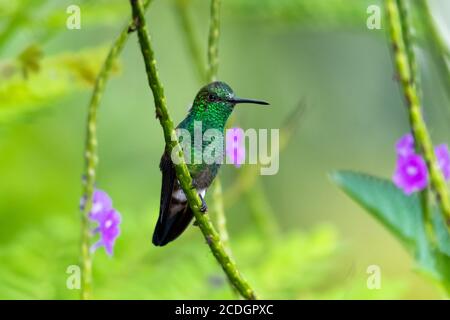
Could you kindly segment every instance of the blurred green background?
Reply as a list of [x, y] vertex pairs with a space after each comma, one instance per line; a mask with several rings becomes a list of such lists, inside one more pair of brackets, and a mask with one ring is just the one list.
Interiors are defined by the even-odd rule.
[[[330, 182], [327, 174], [338, 169], [350, 169], [390, 177], [395, 165], [394, 142], [408, 130], [407, 115], [394, 74], [383, 19], [381, 31], [366, 28], [367, 6], [382, 3], [374, 0], [229, 0], [222, 3], [219, 78], [230, 84], [239, 95], [269, 100], [271, 108], [241, 108], [235, 112], [234, 125], [244, 128], [279, 128], [301, 99], [306, 98], [307, 106], [287, 147], [280, 156], [280, 169], [278, 175], [258, 177], [256, 184], [226, 209], [231, 246], [240, 269], [263, 298], [314, 299], [440, 298], [441, 294], [432, 284], [415, 272], [413, 262], [404, 249], [385, 229]], [[66, 288], [67, 266], [79, 263], [80, 212], [79, 205], [87, 108], [94, 79], [112, 41], [129, 19], [130, 9], [127, 1], [10, 1], [0, 0], [0, 299], [76, 299], [80, 292]], [[198, 230], [192, 226], [176, 241], [163, 248], [153, 247], [151, 237], [158, 212], [160, 189], [159, 159], [164, 148], [162, 130], [155, 118], [153, 102], [136, 36], [132, 34], [107, 86], [99, 116], [99, 164], [97, 186], [110, 194], [123, 219], [113, 258], [109, 258], [101, 248], [94, 256], [94, 298], [178, 299], [235, 298]], [[171, 114], [177, 124], [182, 119], [200, 86], [184, 40], [174, 0], [155, 0], [146, 14]], [[449, 142], [449, 102], [439, 78], [438, 69], [426, 49], [418, 51], [423, 80], [425, 113], [434, 142]], [[206, 60], [206, 43], [209, 20], [208, 1], [192, 0], [188, 8]], [[430, 2], [442, 32], [449, 38], [450, 3], [443, 0]], [[237, 168], [228, 164], [220, 171], [225, 192], [237, 186], [233, 183], [250, 165]], [[75, 3], [81, 7], [81, 30], [66, 29], [66, 7]], [[369, 291], [366, 286], [368, 265], [379, 265], [382, 273], [382, 289]], [[277, 235], [270, 238], [255, 220], [260, 215], [273, 219]]]

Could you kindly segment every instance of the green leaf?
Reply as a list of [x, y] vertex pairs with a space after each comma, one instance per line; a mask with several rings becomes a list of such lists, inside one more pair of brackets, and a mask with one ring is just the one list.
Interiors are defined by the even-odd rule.
[[416, 243], [418, 234], [424, 233], [421, 221], [421, 216], [420, 201], [417, 195], [405, 196], [402, 191], [395, 187], [390, 181], [358, 173], [341, 171], [331, 175], [334, 182], [342, 188], [348, 195], [362, 206], [392, 232], [408, 249], [412, 249]]
[[420, 270], [438, 282], [450, 293], [450, 238], [438, 210], [434, 208], [432, 218], [434, 237], [428, 234], [422, 218], [420, 200], [417, 194], [407, 196], [390, 181], [367, 175], [348, 171], [341, 171], [332, 174], [332, 180], [347, 194], [384, 225], [413, 255]]
[[439, 211], [439, 208], [436, 208], [433, 213], [432, 221], [435, 232], [436, 237], [437, 245], [438, 246], [440, 251], [441, 251], [447, 255], [450, 256], [450, 236], [442, 215]]

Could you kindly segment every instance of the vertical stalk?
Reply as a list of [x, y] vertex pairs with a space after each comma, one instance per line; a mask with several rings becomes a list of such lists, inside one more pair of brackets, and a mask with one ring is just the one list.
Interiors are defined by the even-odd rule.
[[[397, 4], [399, 9], [399, 17], [400, 17], [406, 52], [408, 59], [409, 64], [409, 68], [411, 71], [411, 81], [414, 86], [420, 101], [422, 97], [422, 91], [421, 87], [419, 70], [417, 61], [414, 49], [414, 42], [412, 32], [412, 25], [411, 16], [409, 12], [409, 9], [404, 1], [400, 0], [397, 0]], [[429, 191], [429, 186], [420, 192], [420, 199], [423, 216], [423, 218], [425, 225], [430, 225], [430, 214]], [[415, 147], [417, 153], [421, 153], [420, 146], [416, 142]]]
[[207, 72], [208, 82], [215, 81], [217, 78], [219, 62], [219, 54], [218, 56], [219, 48], [220, 20], [220, 8], [221, 0], [211, 0], [210, 15], [210, 22], [208, 42], [208, 50], [207, 54], [208, 58], [208, 74]]
[[[219, 57], [218, 56], [219, 39], [220, 35], [220, 0], [211, 0], [210, 5], [210, 20], [207, 55], [207, 82], [214, 82], [217, 78]], [[226, 226], [226, 219], [224, 210], [222, 188], [220, 179], [218, 176], [213, 186], [214, 190], [215, 212], [217, 218], [218, 230], [223, 242], [224, 238], [225, 240], [224, 245], [228, 253], [231, 254], [231, 249], [229, 246], [229, 238]]]
[[[225, 250], [230, 257], [233, 258], [231, 247], [229, 241], [229, 236], [227, 228], [227, 223], [224, 208], [223, 198], [222, 185], [219, 177], [217, 177], [213, 185], [214, 213], [216, 216], [216, 223], [218, 231], [219, 237], [223, 245]], [[239, 298], [241, 294], [236, 289], [232, 282], [228, 281], [230, 287], [234, 294]]]
[[[195, 64], [197, 73], [202, 83], [207, 69], [208, 71], [208, 82], [214, 81], [217, 77], [218, 68], [211, 68], [210, 66], [214, 65], [214, 61], [218, 61], [218, 45], [220, 33], [220, 2], [218, 5], [211, 2], [211, 20], [208, 41], [208, 62], [205, 70], [201, 60], [202, 60], [198, 53], [200, 52], [198, 42], [193, 31], [192, 21], [189, 18], [187, 11], [187, 0], [178, 0], [177, 3], [178, 15], [184, 31], [191, 57]], [[214, 206], [213, 210], [216, 217], [216, 222], [219, 235], [225, 249], [228, 254], [232, 257], [232, 251], [229, 242], [229, 238], [223, 200], [223, 192], [220, 178], [217, 176], [212, 187], [214, 202]], [[231, 282], [230, 284], [234, 292], [236, 292], [236, 290]], [[215, 23], [211, 23], [214, 19]]]
[[191, 19], [188, 12], [188, 0], [176, 0], [176, 10], [179, 22], [184, 33], [184, 37], [185, 41], [190, 53], [191, 59], [195, 67], [195, 71], [201, 84], [205, 81], [205, 75], [206, 71], [204, 67], [203, 59], [197, 37], [195, 36], [194, 27]]
[[224, 212], [223, 195], [221, 181], [216, 179], [214, 183], [213, 197], [214, 199], [214, 211], [217, 216], [217, 226], [220, 238], [222, 242], [227, 253], [231, 256], [232, 254], [229, 243], [229, 236], [226, 225], [226, 220]]
[[397, 0], [397, 4], [399, 9], [399, 15], [401, 23], [402, 31], [406, 52], [408, 59], [412, 82], [415, 87], [419, 97], [420, 98], [422, 94], [420, 87], [420, 77], [417, 60], [414, 49], [414, 43], [411, 17], [409, 13], [409, 9], [404, 1], [400, 0]]
[[[109, 78], [113, 65], [117, 57], [121, 52], [127, 40], [129, 29], [134, 27], [132, 21], [123, 28], [123, 29], [112, 45], [97, 77], [89, 105], [88, 110], [86, 133], [86, 138], [84, 155], [85, 161], [85, 178], [83, 188], [83, 196], [84, 202], [81, 217], [81, 299], [90, 299], [92, 296], [92, 261], [90, 251], [91, 230], [88, 215], [91, 209], [92, 203], [92, 198], [96, 177], [96, 170], [98, 162], [97, 145], [97, 127], [98, 111], [101, 99], [105, 89], [106, 83]], [[152, 0], [146, 0], [144, 6], [145, 10], [148, 7]]]
[[[208, 41], [207, 58], [208, 58], [207, 69], [208, 82], [212, 82], [217, 80], [217, 76], [219, 63], [219, 48], [220, 26], [220, 10], [221, 0], [211, 0], [210, 9], [210, 21]], [[213, 191], [215, 206], [214, 206], [218, 230], [221, 239], [228, 254], [232, 257], [232, 251], [229, 242], [229, 235], [227, 229], [227, 224], [223, 200], [223, 192], [220, 178], [218, 176], [213, 186], [214, 190]], [[230, 283], [232, 290], [234, 287]]]
[[410, 124], [415, 141], [422, 152], [426, 162], [430, 176], [431, 187], [435, 194], [445, 221], [450, 225], [450, 202], [448, 196], [448, 189], [442, 173], [438, 166], [433, 147], [422, 113], [420, 101], [416, 86], [412, 77], [413, 74], [408, 56], [408, 52], [415, 54], [406, 48], [404, 30], [410, 30], [407, 20], [403, 19], [396, 1], [394, 0], [385, 0], [387, 16], [390, 25], [389, 34], [392, 43], [396, 70], [397, 70], [407, 105]]

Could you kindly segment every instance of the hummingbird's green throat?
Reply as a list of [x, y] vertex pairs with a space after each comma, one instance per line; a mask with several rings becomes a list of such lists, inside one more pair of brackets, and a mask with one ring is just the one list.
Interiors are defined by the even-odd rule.
[[[178, 131], [184, 130], [190, 137], [194, 137], [196, 129], [196, 123], [201, 122], [201, 135], [211, 128], [220, 131], [223, 140], [226, 122], [237, 104], [247, 103], [251, 104], [268, 105], [265, 101], [240, 98], [236, 97], [232, 89], [224, 82], [213, 82], [200, 89], [196, 96], [187, 116], [177, 127]], [[162, 174], [161, 200], [159, 216], [153, 236], [153, 243], [157, 246], [162, 246], [175, 239], [186, 229], [192, 219], [193, 214], [188, 204], [187, 199], [177, 180], [173, 162], [166, 150], [161, 158], [160, 167]], [[202, 211], [206, 211], [207, 207], [204, 199], [206, 191], [216, 176], [221, 165], [221, 161], [208, 161], [219, 158], [224, 159], [224, 148], [220, 148], [201, 162], [186, 161], [188, 169], [192, 178], [192, 184], [196, 189], [203, 203]], [[186, 141], [182, 141], [185, 158], [194, 159], [196, 154], [200, 154], [214, 142], [203, 139], [200, 144], [195, 144], [195, 139], [191, 139], [186, 149]]]

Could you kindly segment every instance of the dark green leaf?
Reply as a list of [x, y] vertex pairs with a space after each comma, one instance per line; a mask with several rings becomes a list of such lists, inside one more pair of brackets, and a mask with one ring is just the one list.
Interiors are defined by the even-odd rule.
[[402, 191], [395, 187], [390, 181], [381, 179], [367, 175], [358, 173], [341, 171], [333, 174], [332, 179], [352, 198], [367, 210], [386, 227], [410, 249], [414, 248], [418, 235], [424, 233], [421, 221], [421, 216], [420, 201], [417, 195], [405, 196]]
[[434, 236], [430, 236], [423, 221], [419, 196], [415, 194], [407, 196], [390, 181], [363, 174], [346, 171], [341, 171], [332, 174], [333, 181], [337, 184], [353, 199], [363, 207], [393, 233], [396, 238], [412, 253], [420, 270], [431, 276], [450, 292], [450, 240], [447, 230], [437, 209], [433, 210], [432, 220]]

